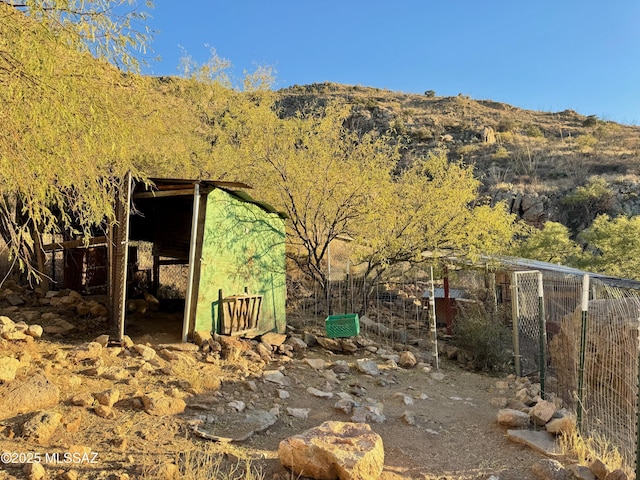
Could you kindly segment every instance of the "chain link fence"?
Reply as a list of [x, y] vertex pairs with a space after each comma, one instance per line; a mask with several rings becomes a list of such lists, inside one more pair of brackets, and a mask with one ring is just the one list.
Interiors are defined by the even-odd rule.
[[516, 359], [520, 358], [520, 372], [515, 361], [516, 373], [524, 375], [539, 374], [541, 385], [548, 398], [559, 396], [565, 407], [577, 413], [579, 431], [585, 437], [603, 438], [618, 450], [627, 465], [637, 464], [638, 446], [638, 349], [640, 329], [640, 291], [632, 289], [616, 287], [588, 276], [554, 274], [549, 272], [514, 272], [512, 276], [514, 336], [514, 350]]
[[[497, 310], [510, 305], [513, 352], [513, 368], [519, 376], [530, 376], [540, 381], [543, 394], [549, 401], [559, 397], [563, 406], [577, 414], [580, 433], [585, 437], [599, 437], [618, 450], [627, 465], [638, 464], [638, 407], [640, 312], [640, 290], [618, 287], [590, 277], [549, 271], [522, 271], [497, 274], [468, 270], [449, 272], [448, 279], [452, 284], [468, 293], [467, 298], [456, 298], [458, 314], [473, 305], [494, 305]], [[306, 319], [304, 324], [321, 329], [328, 314], [358, 313], [368, 319], [360, 325], [362, 334], [376, 336], [381, 347], [397, 349], [410, 344], [428, 350], [438, 349], [431, 322], [436, 318], [439, 326], [444, 326], [442, 318], [431, 309], [427, 296], [433, 281], [439, 286], [443, 285], [444, 278], [432, 280], [427, 272], [408, 271], [377, 283], [355, 276], [333, 274], [329, 295], [317, 285], [290, 284], [288, 301], [291, 312]]]

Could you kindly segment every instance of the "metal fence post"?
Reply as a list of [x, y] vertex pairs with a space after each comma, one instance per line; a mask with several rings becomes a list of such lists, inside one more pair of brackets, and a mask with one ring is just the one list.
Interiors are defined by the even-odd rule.
[[582, 422], [584, 410], [583, 406], [584, 396], [584, 372], [585, 360], [586, 338], [587, 322], [589, 293], [589, 276], [585, 274], [583, 277], [582, 286], [581, 317], [580, 359], [578, 376], [578, 394], [577, 417], [577, 423], [578, 431], [580, 432], [582, 426]]
[[543, 275], [540, 271], [538, 274], [538, 291], [539, 313], [539, 349], [540, 361], [539, 359], [541, 394], [543, 399], [545, 396], [545, 385], [546, 363], [546, 353], [545, 353], [547, 337], [546, 332], [546, 321], [544, 303]]
[[519, 341], [519, 314], [518, 299], [517, 276], [515, 272], [512, 275], [512, 282], [511, 287], [512, 313], [513, 335], [514, 362], [515, 372], [517, 377], [521, 376], [520, 352]]

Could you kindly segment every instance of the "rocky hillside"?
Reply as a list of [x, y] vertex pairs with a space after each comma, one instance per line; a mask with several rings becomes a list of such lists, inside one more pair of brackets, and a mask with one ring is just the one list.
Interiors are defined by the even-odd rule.
[[547, 220], [560, 221], [576, 231], [586, 227], [598, 213], [640, 215], [640, 127], [623, 125], [568, 110], [560, 112], [543, 112], [520, 109], [506, 104], [487, 100], [475, 100], [463, 95], [455, 97], [440, 97], [428, 90], [424, 95], [406, 94], [373, 88], [324, 83], [293, 87], [281, 90], [281, 105], [286, 116], [311, 105], [336, 100], [352, 105], [353, 111], [347, 126], [358, 130], [388, 132], [409, 142], [402, 161], [407, 162], [434, 149], [446, 148], [450, 159], [473, 165], [487, 201], [506, 201], [513, 212], [528, 222], [539, 225]]

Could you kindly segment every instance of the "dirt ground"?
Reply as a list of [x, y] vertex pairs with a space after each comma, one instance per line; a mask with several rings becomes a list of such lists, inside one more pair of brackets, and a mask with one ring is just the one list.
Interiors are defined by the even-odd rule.
[[[96, 359], [74, 360], [81, 345], [106, 331], [106, 325], [94, 324], [65, 337], [45, 336], [32, 342], [1, 341], [0, 355], [18, 358], [21, 362], [16, 382], [42, 369], [62, 393], [59, 405], [48, 408], [62, 414], [62, 423], [43, 445], [21, 437], [21, 426], [32, 414], [25, 414], [0, 421], [0, 451], [21, 453], [92, 452], [91, 461], [44, 465], [49, 478], [88, 478], [92, 479], [161, 478], [170, 476], [170, 463], [199, 463], [178, 475], [183, 478], [246, 478], [221, 472], [229, 465], [243, 469], [248, 460], [256, 478], [280, 480], [299, 478], [282, 467], [277, 457], [278, 442], [329, 420], [350, 421], [350, 415], [334, 408], [338, 391], [352, 394], [357, 401], [382, 404], [385, 421], [369, 424], [382, 437], [386, 456], [382, 480], [411, 479], [467, 479], [534, 480], [530, 468], [542, 455], [506, 439], [506, 430], [495, 423], [498, 407], [490, 403], [493, 397], [514, 397], [514, 389], [500, 391], [496, 387], [497, 378], [470, 372], [444, 359], [431, 372], [421, 366], [405, 369], [390, 364], [384, 355], [361, 348], [353, 354], [336, 354], [318, 345], [289, 357], [275, 353], [268, 362], [258, 361], [255, 352], [240, 351], [223, 361], [201, 351], [187, 354], [193, 358], [186, 366], [157, 357], [153, 361], [108, 348]], [[195, 436], [192, 424], [209, 414], [222, 430], [233, 433], [240, 418], [255, 410], [280, 411], [275, 424], [241, 442], [220, 443]], [[139, 397], [153, 391], [162, 391], [185, 400], [188, 405], [183, 414], [159, 417], [150, 415], [141, 408]], [[120, 400], [113, 406], [114, 418], [100, 418], [93, 408], [74, 405], [71, 399], [81, 393], [97, 393], [113, 388], [119, 390]], [[130, 332], [135, 343], [146, 343], [157, 350], [175, 335], [159, 317], [151, 335], [133, 327]], [[21, 462], [0, 463], [0, 479], [27, 478]], [[125, 373], [117, 379], [86, 375], [87, 367], [98, 364], [108, 370], [118, 369]], [[354, 366], [358, 358], [370, 358], [380, 367], [380, 375], [361, 374]], [[289, 385], [278, 385], [264, 380], [263, 372], [281, 370]], [[328, 373], [339, 359], [351, 366], [348, 372], [336, 375]], [[309, 409], [307, 419], [290, 415], [286, 408]], [[335, 395], [331, 398], [321, 398], [308, 393], [308, 386]], [[216, 473], [204, 473], [211, 465], [213, 457], [223, 460]], [[313, 369], [306, 359], [324, 359], [325, 369]], [[229, 403], [243, 401], [247, 408], [241, 413]], [[222, 379], [220, 387], [212, 378]]]

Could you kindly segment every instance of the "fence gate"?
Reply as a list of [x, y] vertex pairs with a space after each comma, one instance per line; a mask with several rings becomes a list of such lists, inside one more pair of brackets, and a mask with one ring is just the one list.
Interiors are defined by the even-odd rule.
[[546, 342], [546, 323], [544, 309], [544, 302], [542, 273], [538, 271], [512, 272], [512, 304], [513, 338], [515, 368], [517, 376], [524, 376], [539, 372], [542, 392], [544, 394], [546, 356], [545, 352]]

